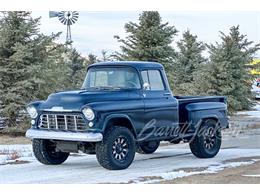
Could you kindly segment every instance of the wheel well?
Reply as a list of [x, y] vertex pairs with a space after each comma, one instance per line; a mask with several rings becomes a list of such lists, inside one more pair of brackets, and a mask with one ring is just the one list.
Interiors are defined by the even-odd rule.
[[210, 119], [215, 121], [217, 124], [218, 120], [218, 119], [214, 117], [207, 117], [209, 118], [204, 118], [203, 117], [202, 122], [206, 122], [205, 121]]
[[216, 122], [216, 125], [219, 121], [217, 118], [213, 117], [206, 117], [208, 118], [203, 118], [201, 124], [199, 125], [202, 125], [206, 122], [204, 121], [211, 120], [212, 120]]
[[136, 134], [133, 126], [129, 119], [125, 118], [113, 118], [111, 119], [110, 119], [106, 125], [105, 129], [107, 129], [113, 126], [122, 126], [128, 128], [133, 134], [136, 139]]

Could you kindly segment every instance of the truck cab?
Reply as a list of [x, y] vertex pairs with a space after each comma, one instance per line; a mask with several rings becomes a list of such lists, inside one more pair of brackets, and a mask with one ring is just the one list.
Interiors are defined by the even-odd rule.
[[88, 154], [96, 154], [98, 162], [105, 168], [114, 170], [127, 168], [132, 162], [136, 153], [149, 154], [155, 152], [161, 141], [168, 141], [175, 144], [181, 141], [190, 142], [191, 151], [196, 156], [202, 158], [214, 157], [219, 151], [221, 143], [221, 129], [228, 127], [226, 98], [221, 96], [210, 97], [206, 96], [174, 96], [170, 89], [164, 68], [161, 64], [153, 62], [135, 62], [126, 61], [122, 62], [105, 62], [93, 64], [88, 67], [86, 77], [81, 89], [77, 90], [53, 93], [44, 101], [39, 101], [28, 104], [27, 110], [31, 117], [32, 126], [25, 135], [32, 140], [34, 154], [39, 161], [44, 164], [61, 164], [67, 159], [70, 153], [81, 151]]

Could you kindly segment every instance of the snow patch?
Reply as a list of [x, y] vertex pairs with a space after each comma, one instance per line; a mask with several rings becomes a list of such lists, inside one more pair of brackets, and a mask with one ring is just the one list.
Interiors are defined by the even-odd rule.
[[248, 115], [248, 117], [259, 118], [260, 118], [260, 104], [259, 103], [254, 106], [252, 111], [245, 111], [237, 112], [238, 115]]
[[226, 168], [233, 168], [241, 166], [253, 164], [254, 163], [253, 159], [252, 161], [244, 162], [233, 162], [224, 164], [209, 166], [205, 172], [208, 173], [216, 173], [225, 169]]
[[248, 177], [260, 177], [260, 175], [243, 175], [241, 176]]
[[21, 160], [26, 161], [32, 161], [34, 160], [32, 152], [32, 148], [31, 145], [0, 145], [0, 165], [4, 165], [10, 163], [10, 162], [21, 161]]
[[0, 155], [0, 165], [6, 164], [8, 159], [7, 155]]
[[232, 162], [223, 164], [221, 163], [210, 165], [207, 169], [200, 171], [195, 171], [187, 172], [183, 170], [175, 171], [161, 174], [159, 175], [163, 178], [161, 180], [159, 179], [148, 181], [140, 181], [136, 180], [136, 183], [154, 183], [162, 181], [173, 180], [179, 178], [187, 177], [189, 176], [203, 174], [209, 174], [218, 173], [218, 172], [223, 170], [226, 168], [233, 168], [241, 166], [253, 164], [255, 162], [253, 159], [252, 161], [244, 162]]

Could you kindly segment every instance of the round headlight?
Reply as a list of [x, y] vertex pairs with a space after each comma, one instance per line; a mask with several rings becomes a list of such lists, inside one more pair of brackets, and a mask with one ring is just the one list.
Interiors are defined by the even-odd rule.
[[28, 112], [31, 118], [36, 118], [38, 114], [36, 108], [33, 106], [28, 106], [27, 108], [27, 112]]
[[90, 108], [84, 108], [82, 111], [87, 120], [91, 121], [92, 120], [95, 118], [95, 115], [92, 109]]

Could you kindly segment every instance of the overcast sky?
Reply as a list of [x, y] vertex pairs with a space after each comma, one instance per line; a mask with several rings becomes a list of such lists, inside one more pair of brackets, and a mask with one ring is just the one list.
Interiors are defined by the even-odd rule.
[[[240, 25], [240, 29], [242, 33], [247, 35], [248, 39], [253, 41], [256, 43], [260, 43], [260, 12], [248, 12], [244, 11], [238, 12], [230, 11], [232, 12], [197, 12], [186, 12], [180, 11], [164, 12], [160, 12], [163, 22], [169, 22], [170, 25], [174, 25], [179, 32], [177, 37], [175, 37], [174, 42], [178, 41], [181, 37], [182, 32], [188, 29], [190, 29], [192, 33], [197, 35], [199, 40], [209, 43], [214, 43], [215, 41], [219, 41], [219, 31], [227, 33], [230, 27], [236, 25]], [[140, 12], [126, 11], [127, 12], [119, 11], [86, 12], [80, 11], [79, 20], [71, 27], [72, 33], [73, 46], [77, 48], [83, 55], [87, 55], [89, 53], [93, 53], [100, 56], [101, 51], [105, 50], [111, 53], [116, 50], [119, 50], [119, 45], [113, 37], [114, 35], [118, 35], [122, 37], [126, 36], [124, 29], [124, 24], [130, 21], [137, 22]], [[50, 34], [53, 32], [63, 32], [59, 41], [64, 42], [66, 37], [66, 26], [59, 22], [58, 18], [50, 18], [47, 11], [32, 12], [33, 17], [42, 17], [40, 30], [46, 34]], [[260, 58], [260, 52], [256, 55]]]

